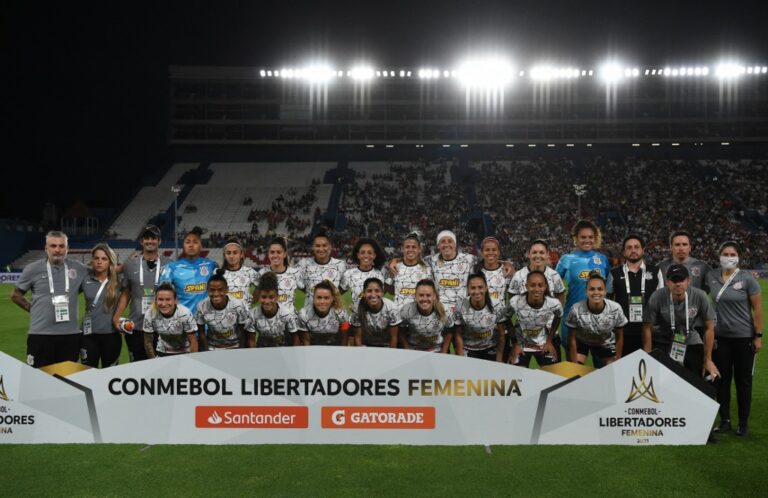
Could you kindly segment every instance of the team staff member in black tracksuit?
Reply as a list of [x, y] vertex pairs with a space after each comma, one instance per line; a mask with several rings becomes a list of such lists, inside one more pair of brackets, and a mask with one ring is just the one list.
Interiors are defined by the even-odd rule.
[[608, 294], [610, 299], [620, 304], [628, 322], [624, 327], [624, 339], [621, 353], [622, 357], [642, 348], [642, 320], [643, 308], [647, 303], [654, 291], [663, 287], [663, 279], [660, 271], [655, 265], [644, 263], [644, 241], [639, 235], [630, 234], [622, 241], [622, 252], [625, 263], [610, 270]]

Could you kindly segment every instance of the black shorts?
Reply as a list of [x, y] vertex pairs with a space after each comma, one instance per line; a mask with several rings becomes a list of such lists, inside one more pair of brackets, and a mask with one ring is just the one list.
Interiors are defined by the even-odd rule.
[[30, 334], [27, 338], [27, 364], [35, 368], [38, 368], [65, 361], [77, 362], [79, 358], [82, 338], [82, 334], [57, 335], [46, 335]]
[[80, 357], [82, 363], [91, 367], [98, 368], [100, 364], [102, 368], [117, 365], [122, 347], [122, 340], [119, 333], [112, 333], [110, 334], [91, 334], [83, 336]]
[[470, 358], [474, 358], [486, 360], [491, 361], [496, 361], [497, 348], [495, 347], [485, 349], [481, 350], [469, 350], [465, 348], [465, 355]]
[[607, 358], [614, 357], [616, 354], [615, 344], [610, 347], [589, 345], [582, 342], [577, 338], [576, 340], [577, 350], [578, 353], [587, 356], [591, 350], [591, 352], [593, 357], [603, 358]]

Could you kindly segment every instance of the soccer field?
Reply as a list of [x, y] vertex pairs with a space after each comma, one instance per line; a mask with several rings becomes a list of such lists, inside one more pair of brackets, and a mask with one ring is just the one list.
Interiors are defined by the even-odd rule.
[[[768, 458], [768, 383], [763, 354], [758, 355], [749, 438], [743, 439], [731, 434], [720, 437], [716, 445], [679, 447], [496, 446], [489, 448], [478, 446], [452, 447], [277, 445], [247, 446], [40, 445], [0, 445], [0, 467], [3, 471], [2, 496], [52, 495], [97, 496], [149, 495], [153, 496], [274, 495], [348, 496], [375, 495], [566, 495], [652, 495], [743, 496], [764, 495], [768, 480], [765, 463]], [[11, 285], [0, 285], [0, 350], [24, 361], [28, 315], [9, 301]], [[764, 309], [767, 303], [768, 281], [762, 279]], [[734, 394], [732, 419], [736, 420]]]

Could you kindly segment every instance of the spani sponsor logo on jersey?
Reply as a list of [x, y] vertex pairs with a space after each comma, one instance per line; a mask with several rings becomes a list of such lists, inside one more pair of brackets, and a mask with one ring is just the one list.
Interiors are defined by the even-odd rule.
[[460, 280], [458, 279], [440, 279], [438, 283], [440, 286], [447, 287], [459, 287], [460, 285]]
[[415, 295], [416, 293], [416, 289], [414, 288], [404, 288], [400, 290], [400, 295]]
[[189, 284], [184, 287], [184, 292], [187, 293], [201, 293], [206, 292], [207, 288], [207, 284], [205, 283], [200, 283], [196, 284]]
[[597, 269], [589, 270], [584, 270], [579, 273], [578, 278], [584, 280], [586, 280], [591, 272], [595, 272], [599, 274], [602, 274], [600, 269], [596, 268]]
[[237, 299], [243, 299], [243, 295], [244, 295], [243, 291], [237, 291], [233, 292], [228, 292], [229, 296], [230, 296]]

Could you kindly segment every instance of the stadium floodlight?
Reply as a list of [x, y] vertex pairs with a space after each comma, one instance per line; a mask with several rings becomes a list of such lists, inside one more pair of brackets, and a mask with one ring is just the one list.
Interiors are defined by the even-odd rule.
[[349, 71], [349, 75], [353, 80], [362, 81], [367, 81], [373, 79], [375, 73], [374, 69], [368, 66], [355, 66]]
[[[650, 70], [649, 69], [645, 69], [644, 75], [647, 76], [650, 74]], [[655, 75], [655, 72], [654, 73]]]
[[528, 147], [531, 148], [535, 148], [536, 146], [536, 144], [528, 144]]
[[448, 78], [450, 77], [450, 72], [448, 70], [444, 70], [443, 73], [443, 77]]
[[376, 146], [373, 144], [368, 144], [367, 143], [366, 148], [373, 148]]
[[467, 144], [461, 144], [460, 147], [463, 148], [467, 148], [470, 146]]
[[407, 77], [410, 78], [412, 74], [411, 71], [407, 71], [406, 74]]
[[506, 144], [506, 147], [509, 148], [513, 148], [514, 146], [514, 144]]
[[589, 76], [593, 76], [594, 72], [593, 70], [589, 70], [588, 75]]
[[311, 64], [295, 72], [295, 76], [311, 83], [316, 84], [320, 84], [327, 83], [336, 75], [336, 71], [327, 65], [325, 64]]
[[600, 69], [599, 73], [601, 78], [605, 83], [610, 84], [615, 84], [619, 82], [626, 74], [621, 66], [613, 62], [609, 62], [604, 64]]
[[652, 143], [651, 146], [654, 147], [659, 147], [660, 145], [660, 143]]
[[529, 72], [530, 76], [533, 81], [540, 81], [544, 82], [552, 80], [555, 76], [555, 70], [550, 66], [541, 65], [533, 67]]
[[731, 144], [728, 142], [721, 142], [721, 146], [728, 146]]
[[381, 72], [380, 70], [377, 70], [375, 71], [376, 77], [381, 77]]
[[272, 71], [270, 70], [267, 71], [267, 76], [270, 77], [272, 77]]
[[416, 148], [423, 148], [423, 144], [416, 144]]
[[387, 144], [386, 143], [385, 148], [394, 148], [394, 145], [392, 144]]
[[470, 89], [499, 89], [503, 88], [511, 83], [514, 72], [512, 65], [504, 58], [492, 56], [468, 60], [460, 64], [456, 72], [457, 77], [463, 86]]
[[680, 143], [672, 143], [671, 145], [674, 147], [680, 146]]
[[734, 79], [738, 77], [746, 72], [746, 68], [740, 64], [734, 63], [722, 63], [717, 66], [715, 73], [718, 78], [723, 79]]
[[566, 147], [573, 147], [576, 145], [572, 143], [568, 143], [567, 145], [566, 143]]
[[452, 146], [449, 144], [443, 144], [442, 147], [445, 148], [449, 148]]
[[762, 67], [761, 73], [764, 74], [768, 73], [768, 67], [764, 66], [765, 67]]
[[266, 71], [261, 69], [259, 73], [261, 77], [265, 77], [266, 75]]
[[586, 144], [586, 147], [592, 147], [592, 145], [593, 144], [590, 143]]
[[663, 71], [663, 75], [666, 77], [670, 76], [672, 71], [669, 67], [666, 67]]
[[405, 72], [404, 70], [400, 70], [399, 72], [399, 76], [402, 78], [405, 77]]
[[640, 147], [640, 144], [638, 143], [632, 143], [632, 145], [631, 143], [632, 147]]

